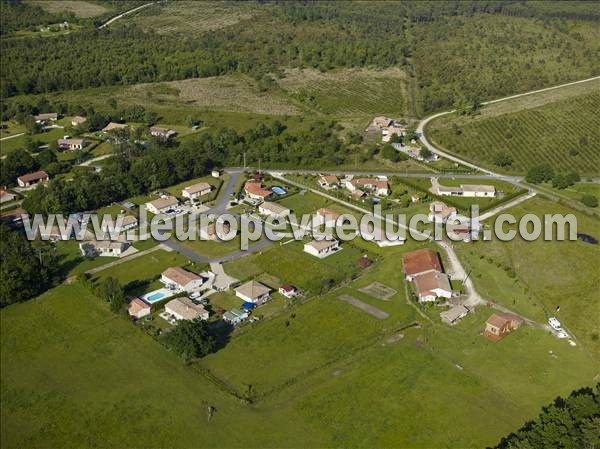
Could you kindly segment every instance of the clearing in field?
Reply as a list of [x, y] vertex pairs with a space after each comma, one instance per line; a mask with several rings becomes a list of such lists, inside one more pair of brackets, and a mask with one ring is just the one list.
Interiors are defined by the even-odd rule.
[[27, 2], [41, 7], [45, 10], [51, 13], [71, 12], [76, 16], [82, 18], [87, 18], [99, 16], [107, 12], [107, 8], [95, 2], [83, 1], [56, 1], [52, 0], [36, 1], [30, 1]]
[[287, 70], [283, 79], [278, 80], [279, 86], [310, 107], [327, 114], [354, 116], [389, 115], [393, 117], [399, 117], [406, 114], [406, 78], [404, 72], [397, 67], [383, 70], [361, 69], [348, 69], [323, 72], [313, 69], [299, 69]]
[[380, 310], [375, 307], [365, 303], [358, 299], [346, 294], [342, 294], [337, 298], [345, 302], [374, 317], [381, 320], [389, 317], [389, 314]]
[[131, 103], [161, 106], [180, 106], [238, 112], [244, 112], [273, 115], [293, 115], [298, 113], [298, 109], [283, 95], [274, 90], [269, 92], [260, 92], [255, 82], [244, 75], [225, 75], [225, 76], [191, 79], [180, 81], [158, 83], [140, 84], [126, 88], [119, 98]]
[[194, 34], [226, 27], [251, 18], [259, 12], [257, 6], [249, 2], [219, 2], [175, 1], [159, 6], [154, 6], [138, 12], [130, 19], [144, 30], [150, 30], [160, 33], [168, 33], [179, 32], [189, 34]]
[[[516, 173], [525, 173], [531, 166], [545, 162], [549, 164], [559, 173], [575, 171], [583, 175], [596, 175], [600, 166], [600, 117], [597, 112], [600, 108], [600, 80], [533, 95], [485, 106], [481, 114], [473, 117], [444, 116], [432, 122], [428, 130], [432, 141], [451, 152], [488, 167]], [[495, 165], [497, 154], [507, 153], [512, 160], [511, 165], [501, 168]]]
[[381, 300], [387, 301], [396, 294], [396, 290], [378, 282], [374, 282], [358, 290], [368, 295]]

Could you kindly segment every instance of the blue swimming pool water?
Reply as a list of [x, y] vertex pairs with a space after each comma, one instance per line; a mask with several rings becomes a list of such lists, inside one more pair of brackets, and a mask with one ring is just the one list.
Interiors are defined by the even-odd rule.
[[154, 302], [158, 301], [162, 299], [167, 295], [163, 294], [165, 293], [159, 292], [151, 295], [146, 298], [145, 299], [150, 302]]
[[152, 304], [153, 303], [161, 300], [166, 298], [173, 295], [172, 294], [172, 293], [163, 289], [158, 290], [154, 291], [142, 296], [141, 299], [148, 303]]
[[284, 188], [277, 186], [275, 186], [271, 188], [272, 191], [279, 195], [283, 195], [287, 193], [287, 192]]

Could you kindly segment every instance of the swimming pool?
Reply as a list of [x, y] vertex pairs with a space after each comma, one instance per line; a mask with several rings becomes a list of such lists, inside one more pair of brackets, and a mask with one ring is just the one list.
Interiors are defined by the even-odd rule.
[[272, 191], [278, 195], [284, 195], [288, 192], [282, 187], [278, 186], [273, 186], [271, 189]]
[[150, 292], [140, 297], [144, 301], [150, 304], [160, 301], [174, 295], [173, 291], [163, 288], [162, 288], [157, 290]]

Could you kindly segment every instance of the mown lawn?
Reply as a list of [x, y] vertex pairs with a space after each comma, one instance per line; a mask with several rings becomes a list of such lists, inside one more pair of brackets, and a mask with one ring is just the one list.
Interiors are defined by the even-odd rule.
[[149, 291], [154, 287], [161, 287], [157, 281], [163, 271], [170, 267], [179, 266], [185, 266], [188, 262], [185, 257], [175, 252], [170, 252], [162, 250], [158, 250], [148, 254], [103, 270], [94, 275], [93, 280], [96, 281], [111, 277], [117, 279], [121, 284], [125, 286], [126, 293], [133, 295], [138, 295]]

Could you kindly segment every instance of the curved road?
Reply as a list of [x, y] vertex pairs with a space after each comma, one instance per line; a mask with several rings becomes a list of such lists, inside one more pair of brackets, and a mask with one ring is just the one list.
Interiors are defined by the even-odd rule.
[[[455, 112], [454, 109], [449, 111], [441, 112], [428, 117], [420, 121], [417, 127], [417, 132], [420, 137], [421, 142], [431, 151], [445, 158], [482, 172], [492, 177], [502, 179], [518, 185], [523, 178], [499, 174], [483, 167], [477, 165], [439, 149], [430, 142], [425, 134], [425, 130], [428, 123], [437, 118]], [[590, 78], [586, 79], [546, 88], [483, 102], [482, 105], [486, 105], [501, 102], [534, 94], [557, 89], [573, 85], [580, 84], [595, 80], [600, 79], [600, 76]], [[520, 185], [520, 186], [544, 195], [551, 196], [531, 187]]]
[[98, 27], [98, 29], [102, 29], [102, 28], [106, 27], [115, 21], [125, 16], [143, 8], [147, 7], [151, 5], [159, 2], [155, 1], [137, 7], [130, 10], [124, 12], [110, 19], [106, 22]]

